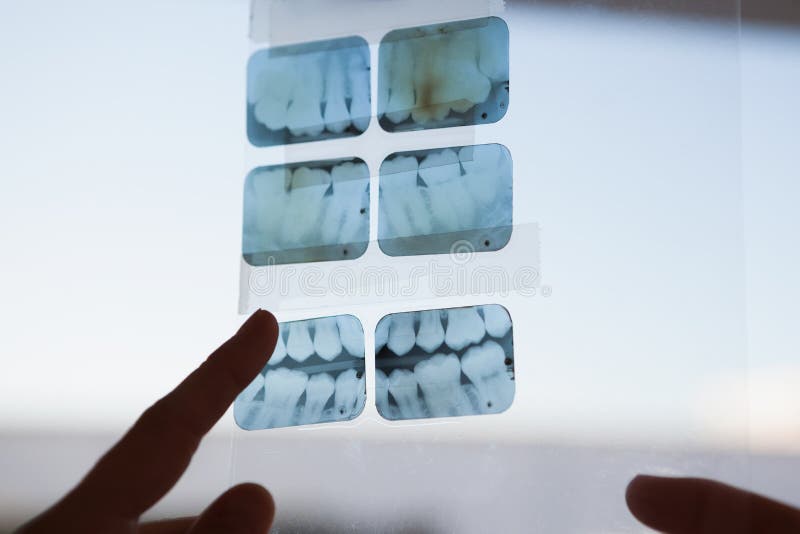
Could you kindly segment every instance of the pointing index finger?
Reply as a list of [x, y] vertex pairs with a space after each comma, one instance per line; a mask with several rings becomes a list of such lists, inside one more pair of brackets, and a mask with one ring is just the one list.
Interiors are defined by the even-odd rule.
[[186, 468], [201, 439], [224, 413], [239, 393], [261, 370], [274, 350], [278, 334], [277, 322], [270, 312], [259, 310], [246, 321], [236, 334], [220, 347], [202, 364], [170, 393], [145, 411], [130, 430], [98, 463], [67, 499], [87, 500], [92, 503], [91, 509], [120, 518], [133, 519], [149, 508], [175, 484]]

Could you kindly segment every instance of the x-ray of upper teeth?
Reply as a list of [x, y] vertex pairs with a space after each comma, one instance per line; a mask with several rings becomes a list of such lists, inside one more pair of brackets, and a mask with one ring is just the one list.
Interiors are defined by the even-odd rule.
[[508, 28], [502, 19], [491, 17], [397, 30], [386, 34], [379, 47], [378, 85], [378, 113], [380, 126], [388, 132], [492, 123], [498, 121], [505, 115], [509, 101], [509, 41]]
[[245, 182], [243, 214], [243, 232], [242, 251], [245, 261], [252, 266], [353, 259], [362, 255], [367, 247], [369, 236], [369, 170], [362, 160], [356, 158], [259, 167], [250, 173]]
[[389, 420], [413, 419], [501, 413], [510, 407], [515, 394], [512, 322], [507, 310], [499, 305], [479, 306], [397, 313], [385, 316], [377, 325], [375, 334], [376, 354], [376, 385], [375, 402], [380, 415]]
[[243, 390], [234, 403], [234, 414], [237, 425], [246, 430], [254, 430], [349, 420], [359, 416], [365, 404], [366, 395], [364, 354], [365, 350], [363, 329], [359, 320], [350, 314], [280, 324], [280, 334], [276, 348], [269, 362], [253, 382]]
[[503, 248], [509, 241], [512, 231], [512, 162], [508, 149], [498, 144], [470, 146], [397, 153], [390, 156], [382, 163], [380, 171], [379, 224], [378, 234], [380, 247], [387, 255], [396, 256], [449, 253], [457, 243], [468, 243], [472, 251], [491, 251]]
[[257, 51], [252, 55], [248, 65], [247, 124], [248, 138], [253, 145], [260, 147], [360, 135], [368, 127], [371, 115], [370, 92], [370, 65], [368, 44], [361, 37], [346, 38], [273, 48]]

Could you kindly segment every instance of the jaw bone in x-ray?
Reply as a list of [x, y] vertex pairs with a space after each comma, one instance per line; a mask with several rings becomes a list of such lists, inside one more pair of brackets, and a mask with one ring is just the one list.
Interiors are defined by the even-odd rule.
[[474, 251], [492, 251], [502, 249], [508, 242], [512, 232], [512, 163], [508, 150], [500, 144], [490, 144], [398, 153], [389, 156], [381, 165], [380, 174], [379, 228], [378, 233], [380, 247], [386, 255], [395, 256], [450, 253], [455, 243], [467, 244]]
[[362, 413], [366, 398], [363, 330], [359, 320], [350, 314], [309, 320], [281, 323], [277, 346], [269, 362], [253, 382], [244, 389], [234, 403], [234, 414], [237, 424], [245, 430], [253, 430], [350, 420]]
[[507, 310], [498, 304], [471, 307], [398, 313], [386, 316], [378, 324], [375, 335], [376, 349], [375, 402], [380, 415], [389, 420], [430, 418], [500, 413], [511, 407], [515, 392], [512, 323]]
[[365, 163], [358, 159], [346, 159], [261, 167], [252, 171], [246, 179], [244, 196], [242, 253], [245, 261], [252, 266], [353, 259], [358, 258], [366, 250], [369, 238], [369, 172]]
[[248, 138], [253, 145], [260, 147], [360, 135], [369, 125], [371, 113], [370, 94], [370, 65], [368, 44], [360, 37], [349, 37], [338, 39], [259, 50], [253, 54], [248, 65], [247, 112]]
[[492, 123], [501, 119], [507, 111], [509, 96], [509, 43], [508, 28], [502, 19], [491, 17], [487, 18], [425, 26], [392, 31], [382, 39], [379, 51], [378, 113], [381, 126], [389, 132]]

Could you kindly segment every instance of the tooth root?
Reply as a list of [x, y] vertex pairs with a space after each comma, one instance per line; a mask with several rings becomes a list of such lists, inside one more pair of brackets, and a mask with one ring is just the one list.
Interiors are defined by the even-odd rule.
[[293, 214], [291, 220], [284, 224], [283, 243], [288, 248], [304, 248], [322, 244], [322, 234], [319, 227], [320, 216], [326, 192], [330, 186], [330, 173], [321, 169], [311, 169], [307, 167], [299, 167], [292, 172], [291, 185], [287, 202], [286, 213]]
[[485, 334], [485, 326], [475, 307], [469, 307], [465, 308], [454, 308], [447, 311], [448, 317], [448, 322], [445, 334], [445, 343], [452, 349], [456, 351], [462, 350], [469, 345], [480, 342], [483, 338]]
[[300, 371], [282, 368], [268, 370], [265, 377], [265, 389], [264, 406], [261, 419], [261, 428], [273, 428], [291, 426], [295, 417], [298, 402], [306, 387], [308, 376]]
[[375, 354], [377, 355], [383, 348], [387, 344], [389, 331], [391, 327], [392, 320], [392, 316], [385, 316], [377, 324], [375, 332]]
[[341, 56], [343, 52], [333, 51], [326, 54], [325, 89], [325, 105], [324, 120], [326, 128], [330, 131], [336, 133], [342, 133], [350, 124], [350, 113], [347, 108], [345, 100], [346, 80], [344, 73], [344, 67]]
[[401, 40], [390, 44], [391, 61], [387, 67], [391, 69], [389, 75], [389, 94], [385, 112], [386, 119], [396, 124], [405, 121], [409, 117], [414, 106], [414, 87], [413, 83], [414, 63], [414, 56], [410, 43], [406, 40]]
[[430, 234], [433, 230], [431, 214], [425, 205], [417, 181], [419, 165], [416, 158], [409, 156], [398, 156], [384, 162], [381, 168], [381, 181], [382, 207], [381, 238], [405, 237]]
[[423, 405], [418, 393], [418, 384], [413, 372], [405, 369], [396, 369], [388, 376], [388, 388], [398, 408], [401, 418], [406, 419], [426, 418], [426, 413]]
[[342, 344], [350, 355], [359, 358], [365, 358], [365, 346], [363, 330], [359, 321], [352, 315], [337, 316], [336, 320]]
[[302, 424], [311, 424], [318, 423], [323, 421], [322, 412], [329, 399], [333, 396], [335, 388], [335, 381], [328, 373], [320, 373], [314, 375], [309, 378], [306, 388], [306, 400], [300, 420]]
[[287, 112], [286, 125], [294, 136], [317, 136], [321, 134], [325, 124], [321, 114], [321, 102], [323, 95], [323, 82], [318, 54], [308, 54], [297, 58], [299, 65], [298, 69], [303, 73], [303, 78], [295, 87]]
[[331, 179], [333, 183], [333, 195], [328, 201], [328, 209], [321, 228], [324, 244], [348, 244], [356, 242], [366, 242], [369, 238], [369, 195], [368, 191], [369, 181], [369, 174], [366, 164], [347, 162], [333, 167], [331, 174]]
[[462, 370], [469, 380], [474, 384], [479, 396], [481, 413], [499, 413], [507, 409], [512, 404], [515, 390], [515, 385], [508, 373], [505, 361], [506, 356], [502, 348], [496, 342], [489, 340], [480, 346], [472, 347], [462, 357]]
[[327, 317], [315, 320], [314, 351], [323, 359], [327, 361], [331, 361], [342, 352], [342, 344], [340, 340], [336, 317]]
[[279, 332], [277, 340], [275, 349], [273, 353], [268, 362], [268, 366], [275, 366], [280, 364], [287, 354], [286, 350], [286, 346], [284, 342], [285, 328], [279, 323]]
[[256, 427], [258, 422], [258, 417], [263, 407], [262, 402], [255, 400], [256, 396], [263, 390], [264, 384], [264, 376], [259, 373], [255, 378], [237, 397], [234, 407], [234, 418], [239, 426], [246, 429], [251, 429]]
[[444, 330], [441, 320], [441, 315], [439, 310], [419, 311], [420, 323], [416, 339], [416, 344], [426, 351], [430, 353], [440, 347], [444, 341]]
[[478, 50], [479, 60], [478, 65], [481, 72], [495, 82], [503, 82], [509, 80], [509, 56], [508, 41], [504, 39], [498, 39], [498, 33], [494, 31], [496, 27], [493, 23], [478, 31]]
[[253, 113], [256, 120], [271, 130], [281, 130], [285, 128], [287, 123], [287, 116], [290, 99], [295, 90], [297, 76], [296, 71], [290, 60], [282, 58], [269, 58], [264, 71], [257, 75], [252, 90], [251, 101], [254, 105]]
[[295, 321], [288, 324], [289, 328], [286, 349], [289, 356], [298, 362], [302, 362], [309, 358], [314, 352], [314, 346], [308, 328], [308, 321]]
[[478, 68], [477, 60], [478, 55], [476, 30], [462, 30], [448, 34], [441, 52], [441, 65], [445, 72], [444, 83], [440, 85], [436, 93], [436, 100], [442, 103], [447, 103], [451, 109], [457, 112], [464, 113], [476, 104], [486, 100], [491, 90], [491, 84], [489, 80]]
[[336, 379], [335, 386], [334, 414], [337, 420], [346, 420], [351, 419], [358, 415], [359, 411], [357, 411], [361, 402], [360, 396], [364, 395], [363, 376], [359, 377], [355, 369], [348, 369], [339, 374]]
[[243, 252], [269, 252], [279, 249], [277, 237], [281, 232], [283, 221], [283, 208], [286, 195], [287, 171], [284, 167], [274, 169], [263, 170], [253, 174], [248, 181], [248, 194], [245, 198], [244, 214], [247, 220], [243, 238]]
[[508, 313], [502, 306], [496, 305], [487, 305], [482, 307], [486, 331], [491, 336], [497, 338], [501, 338], [505, 336], [512, 327], [511, 319]]
[[375, 374], [376, 386], [375, 384], [376, 406], [379, 414], [386, 419], [392, 420], [397, 419], [397, 414], [395, 409], [390, 406], [388, 398], [388, 378], [382, 370], [376, 369]]
[[408, 353], [414, 346], [416, 338], [414, 330], [414, 315], [412, 311], [407, 313], [398, 313], [393, 315], [392, 322], [389, 331], [387, 345], [390, 350], [397, 356], [402, 356]]
[[453, 355], [436, 354], [429, 359], [419, 362], [413, 370], [423, 394], [428, 408], [432, 417], [441, 417], [467, 415], [472, 413], [470, 403], [461, 386], [461, 366], [457, 356]]
[[453, 150], [448, 149], [443, 151], [430, 153], [420, 164], [419, 169], [420, 175], [428, 186], [425, 190], [433, 217], [436, 222], [435, 233], [444, 233], [457, 231], [463, 229], [464, 225], [462, 221], [467, 213], [458, 213], [472, 209], [468, 207], [456, 207], [456, 199], [452, 198], [452, 192], [460, 185], [451, 183], [460, 179], [460, 167], [457, 154]]
[[369, 57], [364, 58], [364, 51], [356, 49], [350, 54], [348, 68], [351, 98], [350, 111], [353, 125], [362, 132], [366, 130], [369, 124], [371, 115], [370, 94], [370, 82]]

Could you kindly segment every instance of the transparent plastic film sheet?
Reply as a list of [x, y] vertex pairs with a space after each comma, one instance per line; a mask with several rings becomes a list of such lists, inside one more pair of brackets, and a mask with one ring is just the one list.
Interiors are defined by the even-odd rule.
[[625, 485], [637, 472], [712, 477], [746, 484], [747, 405], [745, 276], [741, 155], [739, 29], [736, 4], [729, 2], [731, 17], [699, 18], [652, 9], [649, 1], [623, 4], [550, 2], [254, 1], [251, 8], [250, 49], [242, 61], [242, 141], [245, 166], [231, 184], [241, 202], [239, 313], [268, 308], [280, 322], [280, 340], [270, 361], [233, 404], [231, 482], [256, 481], [271, 489], [279, 506], [277, 532], [639, 532], [640, 528], [624, 508]]

